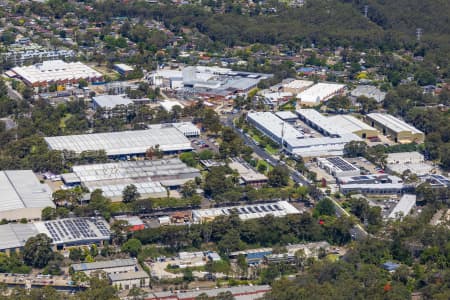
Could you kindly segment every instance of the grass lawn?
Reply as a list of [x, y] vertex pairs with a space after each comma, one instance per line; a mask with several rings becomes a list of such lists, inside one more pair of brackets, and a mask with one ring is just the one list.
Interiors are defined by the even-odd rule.
[[267, 147], [266, 145], [265, 149], [269, 154], [274, 155], [278, 153], [278, 149], [277, 148], [273, 148], [271, 145], [267, 144]]
[[272, 171], [273, 167], [265, 161], [263, 160], [259, 160], [256, 168], [258, 171], [258, 166], [260, 165], [264, 165], [266, 167], [266, 171], [265, 174], [267, 174], [271, 169]]
[[252, 131], [249, 132], [249, 133], [253, 140], [254, 139], [256, 142], [261, 143], [261, 138], [256, 134]]
[[60, 120], [59, 126], [63, 131], [66, 126], [65, 122], [73, 115], [69, 113], [67, 114], [62, 118]]
[[335, 254], [328, 254], [326, 257], [326, 259], [332, 262], [335, 262], [339, 260], [339, 255]]

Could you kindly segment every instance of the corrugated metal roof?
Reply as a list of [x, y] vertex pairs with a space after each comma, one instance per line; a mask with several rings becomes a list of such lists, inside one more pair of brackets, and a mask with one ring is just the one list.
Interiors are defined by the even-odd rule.
[[149, 275], [144, 271], [138, 271], [136, 272], [132, 272], [118, 273], [114, 273], [108, 274], [109, 277], [112, 282], [118, 281], [129, 280], [147, 278], [149, 278]]
[[388, 114], [376, 113], [371, 113], [367, 115], [367, 117], [379, 123], [393, 131], [397, 133], [403, 132], [405, 131], [407, 132], [423, 134], [423, 132], [422, 132], [413, 126], [393, 116]]
[[45, 139], [51, 150], [69, 150], [79, 154], [84, 151], [88, 151], [105, 150], [108, 156], [119, 155], [128, 155], [145, 153], [150, 147], [158, 145], [162, 151], [175, 151], [192, 150], [190, 142], [180, 131], [172, 127], [167, 128], [127, 131], [89, 134], [64, 136], [46, 137]]
[[9, 223], [11, 224], [0, 225], [0, 249], [2, 250], [7, 249], [11, 249], [23, 247], [28, 239], [33, 236], [37, 235], [39, 233], [34, 224], [21, 224]]
[[132, 266], [136, 265], [136, 260], [131, 258], [126, 258], [128, 259], [118, 259], [105, 261], [101, 261], [89, 263], [85, 263], [73, 264], [72, 267], [75, 271], [87, 271], [104, 269], [121, 267]]
[[404, 194], [401, 198], [400, 200], [391, 212], [388, 217], [391, 218], [397, 218], [401, 215], [402, 216], [407, 216], [415, 205], [416, 203], [416, 195], [410, 194]]
[[0, 202], [0, 211], [6, 211], [23, 208], [36, 208], [55, 207], [55, 206], [52, 200], [52, 193], [48, 185], [40, 183], [34, 173], [30, 170], [16, 170], [12, 171], [0, 171], [0, 194], [2, 198]]

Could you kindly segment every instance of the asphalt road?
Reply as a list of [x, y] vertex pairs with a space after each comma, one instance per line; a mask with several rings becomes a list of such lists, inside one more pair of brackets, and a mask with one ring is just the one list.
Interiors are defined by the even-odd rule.
[[[222, 122], [227, 126], [233, 129], [244, 141], [247, 146], [250, 146], [257, 155], [273, 166], [279, 165], [279, 161], [272, 156], [259, 146], [255, 144], [254, 140], [250, 138], [243, 133], [234, 125], [233, 120], [237, 115], [233, 114], [222, 120]], [[290, 173], [291, 178], [297, 183], [304, 186], [309, 186], [310, 184], [306, 178], [294, 169], [287, 166]]]
[[8, 91], [8, 97], [14, 100], [19, 101], [17, 100], [22, 100], [23, 98], [21, 94], [13, 89], [12, 88], [10, 83], [8, 82], [6, 82], [7, 87]]

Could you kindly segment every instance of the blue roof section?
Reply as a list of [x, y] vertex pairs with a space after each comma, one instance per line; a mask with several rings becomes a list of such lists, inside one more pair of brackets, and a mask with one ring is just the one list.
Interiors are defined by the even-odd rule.
[[396, 263], [392, 262], [389, 261], [389, 262], [384, 263], [383, 266], [384, 269], [390, 271], [395, 271], [400, 265]]
[[310, 67], [303, 67], [298, 69], [297, 68], [297, 72], [310, 72], [314, 71], [314, 68]]
[[272, 254], [272, 252], [270, 251], [264, 251], [266, 252], [249, 253], [246, 255], [246, 259], [248, 260], [257, 259], [263, 259], [264, 257], [264, 256]]

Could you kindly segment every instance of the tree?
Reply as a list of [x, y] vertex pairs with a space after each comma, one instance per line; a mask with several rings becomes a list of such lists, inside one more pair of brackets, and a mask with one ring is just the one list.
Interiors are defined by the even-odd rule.
[[241, 272], [241, 276], [245, 277], [247, 275], [248, 269], [248, 265], [246, 259], [244, 255], [238, 255], [237, 260], [237, 265], [239, 268]]
[[193, 152], [185, 152], [179, 155], [180, 159], [180, 160], [186, 164], [191, 167], [195, 167], [197, 163], [196, 156], [197, 155]]
[[334, 96], [333, 98], [329, 99], [326, 103], [327, 108], [333, 110], [333, 111], [337, 111], [346, 110], [350, 108], [351, 104], [351, 102], [348, 97], [344, 96]]
[[202, 160], [208, 160], [213, 158], [214, 154], [211, 150], [206, 149], [206, 150], [201, 151], [199, 154], [199, 159]]
[[183, 185], [181, 189], [181, 193], [185, 198], [189, 198], [195, 195], [196, 193], [197, 185], [194, 180], [190, 180], [183, 184]]
[[192, 270], [189, 268], [185, 268], [183, 271], [183, 280], [189, 282], [195, 281], [194, 280], [194, 278]]
[[215, 298], [215, 300], [235, 300], [235, 298], [231, 292], [229, 291], [225, 291], [227, 292], [220, 292]]
[[126, 203], [130, 203], [135, 201], [139, 199], [140, 197], [140, 195], [138, 191], [136, 186], [132, 184], [130, 184], [124, 188], [122, 195], [123, 197], [123, 202]]
[[215, 196], [223, 193], [230, 190], [234, 185], [233, 181], [229, 178], [227, 178], [227, 173], [229, 170], [225, 167], [212, 167], [209, 173], [205, 176], [204, 191], [206, 196]]
[[48, 220], [52, 220], [56, 218], [57, 214], [56, 209], [52, 207], [47, 207], [43, 209], [41, 215], [41, 219], [45, 221]]
[[445, 143], [440, 149], [440, 154], [441, 160], [440, 158], [442, 168], [443, 168], [446, 170], [450, 170], [450, 143]]
[[28, 100], [28, 101], [32, 99], [33, 95], [33, 91], [31, 87], [27, 86], [23, 89], [22, 95], [24, 99], [24, 100]]
[[335, 214], [335, 207], [331, 199], [327, 198], [324, 198], [318, 202], [315, 208], [315, 212], [320, 216], [323, 215], [334, 216]]
[[128, 294], [128, 297], [133, 300], [140, 300], [145, 299], [145, 295], [146, 295], [145, 291], [138, 287], [134, 287], [132, 288], [131, 288]]
[[268, 174], [268, 184], [273, 187], [280, 187], [287, 186], [289, 182], [289, 172], [287, 168], [283, 166], [275, 166]]
[[151, 160], [155, 157], [159, 159], [163, 158], [164, 154], [162, 150], [161, 150], [159, 145], [157, 145], [150, 147], [146, 152], [146, 157]]
[[101, 213], [105, 218], [109, 218], [110, 216], [110, 206], [111, 202], [108, 198], [104, 197], [102, 193], [103, 193], [100, 189], [96, 189], [91, 193], [90, 200], [88, 205], [88, 209], [94, 211], [101, 212]]
[[361, 110], [359, 111], [364, 114], [369, 113], [374, 110], [377, 109], [378, 104], [376, 100], [372, 98], [370, 98], [363, 96], [361, 96], [356, 99], [356, 102], [360, 104]]
[[37, 268], [41, 268], [45, 267], [48, 263], [54, 256], [52, 249], [52, 240], [45, 234], [39, 234], [34, 237], [29, 238], [26, 243], [23, 250], [23, 257], [24, 261], [27, 265], [32, 266]]
[[135, 257], [138, 255], [142, 248], [142, 244], [141, 241], [135, 238], [132, 238], [130, 239], [122, 245], [121, 250], [122, 251], [130, 254], [130, 256]]
[[90, 247], [90, 254], [92, 257], [96, 257], [99, 254], [98, 247], [96, 244], [92, 244]]
[[259, 164], [258, 164], [257, 168], [258, 172], [263, 173], [267, 170], [267, 168], [266, 164], [262, 163], [261, 163]]
[[84, 300], [119, 300], [119, 297], [117, 296], [117, 292], [115, 288], [109, 284], [109, 281], [105, 278], [99, 278], [94, 276], [89, 279], [89, 289], [86, 290], [77, 294], [77, 299]]
[[344, 156], [347, 157], [356, 157], [365, 156], [367, 149], [368, 148], [366, 143], [361, 141], [351, 141], [344, 146]]
[[74, 247], [76, 248], [71, 248], [69, 252], [69, 258], [73, 261], [79, 261], [84, 259], [83, 251], [78, 247]]

